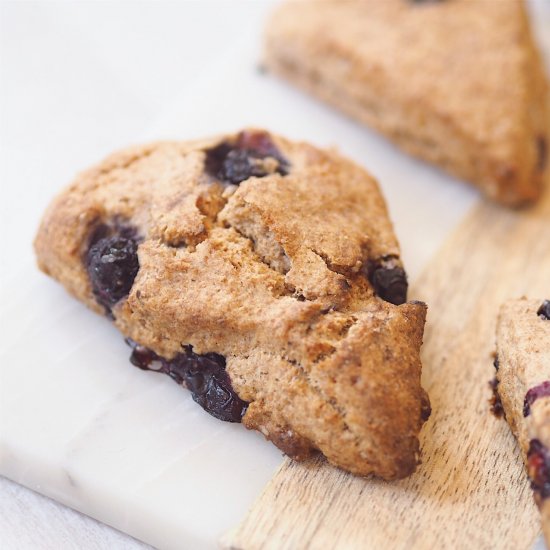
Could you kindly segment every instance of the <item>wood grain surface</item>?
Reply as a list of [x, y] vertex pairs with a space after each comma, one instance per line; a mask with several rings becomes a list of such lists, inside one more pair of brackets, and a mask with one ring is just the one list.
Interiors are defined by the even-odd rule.
[[287, 459], [261, 495], [247, 516], [222, 542], [224, 547], [243, 549], [376, 549], [380, 548], [419, 549], [530, 549], [540, 530], [539, 519], [516, 443], [505, 421], [498, 420], [488, 412], [489, 381], [494, 375], [492, 360], [496, 315], [500, 304], [506, 299], [520, 296], [541, 297], [550, 295], [550, 189], [537, 206], [528, 210], [510, 211], [489, 203], [481, 203], [449, 238], [411, 290], [410, 297], [423, 300], [430, 305], [423, 349], [423, 383], [430, 395], [433, 412], [421, 435], [423, 463], [415, 474], [406, 480], [390, 483], [375, 479], [362, 479], [333, 468], [320, 459], [300, 464]]

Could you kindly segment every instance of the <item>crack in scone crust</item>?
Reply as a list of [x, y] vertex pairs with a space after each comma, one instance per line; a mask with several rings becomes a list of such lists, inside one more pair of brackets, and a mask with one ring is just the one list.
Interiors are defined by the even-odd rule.
[[[195, 367], [183, 360], [210, 366], [214, 382], [194, 376], [191, 384], [222, 397], [235, 391], [242, 403], [244, 425], [260, 431], [289, 455], [300, 459], [320, 450], [332, 463], [360, 475], [374, 473], [390, 480], [410, 474], [419, 462], [418, 433], [429, 409], [427, 397], [420, 385], [420, 348], [426, 311], [424, 303], [405, 302], [406, 280], [391, 222], [376, 182], [365, 171], [339, 155], [256, 130], [246, 130], [237, 134], [199, 141], [159, 143], [118, 153], [83, 174], [52, 203], [44, 218], [35, 243], [40, 267], [98, 313], [110, 312], [116, 325], [143, 357], [161, 357], [165, 373], [182, 372], [171, 377], [184, 380]], [[139, 269], [134, 273], [133, 244], [115, 240], [118, 219], [133, 230], [123, 238], [134, 239]], [[94, 231], [103, 226], [110, 228], [109, 240], [96, 245], [88, 263]], [[108, 288], [110, 273], [116, 273], [116, 289]], [[372, 279], [373, 266], [386, 273]], [[196, 402], [211, 402], [194, 394]]]

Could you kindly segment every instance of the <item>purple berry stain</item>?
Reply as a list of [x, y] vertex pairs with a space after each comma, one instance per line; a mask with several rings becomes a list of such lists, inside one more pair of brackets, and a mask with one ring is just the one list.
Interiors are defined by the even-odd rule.
[[229, 377], [226, 371], [226, 362], [224, 357], [216, 353], [198, 354], [194, 353], [191, 346], [185, 346], [182, 353], [177, 354], [173, 359], [169, 360], [159, 356], [151, 350], [138, 344], [130, 339], [125, 340], [132, 349], [130, 360], [132, 364], [143, 370], [151, 370], [166, 374], [179, 384], [190, 390], [194, 401], [198, 403], [206, 412], [221, 420], [231, 422], [240, 422], [249, 404], [240, 399], [233, 388]]
[[490, 409], [494, 416], [498, 418], [506, 417], [505, 413], [498, 390], [499, 380], [495, 377], [488, 383], [492, 391], [492, 395], [489, 401], [490, 405]]
[[539, 505], [542, 500], [550, 496], [550, 456], [547, 448], [537, 439], [532, 439], [530, 443], [527, 455], [527, 464], [528, 474], [531, 480], [531, 485], [535, 493], [536, 500]]
[[527, 393], [524, 400], [523, 414], [525, 418], [530, 415], [531, 411], [531, 407], [536, 400], [542, 397], [550, 396], [550, 381], [545, 381], [540, 384], [530, 389]]

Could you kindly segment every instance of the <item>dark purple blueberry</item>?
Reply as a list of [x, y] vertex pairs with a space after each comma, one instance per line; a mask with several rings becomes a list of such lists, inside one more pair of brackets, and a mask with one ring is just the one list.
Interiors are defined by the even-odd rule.
[[276, 172], [282, 175], [288, 174], [288, 163], [280, 153], [266, 132], [241, 132], [233, 143], [224, 142], [206, 152], [205, 170], [213, 177], [219, 179], [224, 183], [237, 185], [251, 177], [263, 177], [269, 174], [265, 167], [263, 160], [270, 157], [278, 162]]
[[206, 151], [204, 168], [207, 173], [214, 178], [220, 178], [220, 174], [222, 170], [223, 163], [228, 154], [235, 148], [227, 142], [223, 142], [218, 145]]
[[428, 398], [427, 397], [422, 400], [421, 405], [421, 418], [423, 422], [425, 422], [430, 418], [431, 414], [432, 411], [430, 402]]
[[125, 342], [132, 348], [132, 352], [130, 356], [130, 362], [135, 366], [143, 370], [159, 370], [151, 368], [152, 363], [156, 361], [160, 361], [160, 357], [150, 349], [139, 344], [130, 338], [126, 338]]
[[545, 397], [550, 396], [550, 381], [545, 381], [540, 384], [530, 389], [527, 393], [524, 400], [523, 415], [525, 417], [529, 415], [531, 411], [531, 407], [534, 402], [541, 397]]
[[493, 363], [494, 367], [497, 372], [499, 371], [499, 360], [498, 356], [495, 356]]
[[544, 499], [550, 496], [550, 456], [547, 448], [537, 439], [532, 439], [530, 443], [527, 455], [527, 464], [528, 474], [531, 480], [531, 485], [538, 498], [537, 500]]
[[139, 269], [139, 263], [137, 253], [137, 242], [134, 236], [123, 236], [118, 234], [101, 238], [91, 245], [86, 258], [87, 270], [94, 294], [99, 302], [109, 310], [121, 299], [129, 293]]
[[505, 413], [498, 390], [499, 380], [495, 377], [488, 383], [492, 391], [492, 396], [489, 401], [490, 405], [490, 410], [497, 418], [506, 417]]
[[395, 258], [387, 258], [370, 264], [368, 271], [368, 277], [373, 287], [375, 294], [384, 300], [393, 304], [398, 305], [405, 303], [407, 299], [408, 282], [406, 273], [402, 267], [395, 265]]
[[545, 170], [547, 162], [548, 154], [548, 147], [546, 138], [543, 136], [539, 136], [537, 139], [537, 170], [541, 172]]
[[548, 320], [550, 320], [550, 300], [545, 300], [537, 311], [537, 315], [543, 319]]
[[202, 355], [195, 354], [190, 346], [186, 346], [183, 353], [179, 354], [168, 363], [169, 375], [177, 381], [182, 383], [191, 391], [194, 400], [212, 415], [221, 420], [232, 422], [240, 422], [247, 408], [247, 403], [241, 400], [233, 389], [228, 375], [225, 369], [226, 365], [225, 358], [217, 353], [209, 353]]
[[248, 149], [234, 149], [228, 153], [223, 161], [221, 170], [219, 174], [220, 178], [227, 182], [237, 185], [251, 177], [265, 177], [268, 173], [263, 166], [262, 161], [262, 157], [255, 151]]
[[132, 349], [130, 360], [132, 364], [144, 370], [152, 370], [166, 374], [179, 384], [183, 385], [191, 391], [193, 399], [208, 413], [221, 420], [231, 422], [241, 422], [243, 416], [249, 404], [240, 399], [232, 387], [230, 379], [225, 369], [226, 364], [224, 356], [214, 353], [209, 353], [201, 355], [193, 353], [191, 346], [185, 346], [184, 351], [170, 360], [161, 357], [151, 350], [138, 344], [130, 339], [125, 340]]

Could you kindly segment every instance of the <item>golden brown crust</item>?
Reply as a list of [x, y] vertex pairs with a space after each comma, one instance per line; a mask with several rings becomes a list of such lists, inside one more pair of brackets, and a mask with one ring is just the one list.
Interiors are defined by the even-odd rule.
[[534, 43], [523, 1], [449, 0], [438, 2], [417, 2], [410, 0], [324, 0], [304, 2], [288, 1], [275, 11], [266, 28], [265, 63], [268, 68], [386, 135], [408, 152], [438, 165], [446, 170], [478, 185], [490, 197], [507, 205], [517, 205], [534, 200], [541, 194], [544, 178], [543, 164], [548, 165], [550, 115], [547, 83], [539, 54]]
[[118, 153], [82, 175], [55, 199], [45, 215], [35, 242], [39, 266], [95, 311], [104, 312], [94, 298], [83, 259], [94, 230], [99, 224], [121, 219], [135, 227], [142, 238], [138, 250], [140, 268], [128, 297], [113, 306], [114, 322], [122, 333], [168, 359], [181, 351], [183, 345], [191, 345], [196, 353], [216, 352], [226, 358], [228, 375], [240, 398], [250, 403], [242, 423], [258, 430], [287, 453], [301, 459], [319, 449], [333, 464], [362, 475], [374, 473], [388, 479], [403, 477], [415, 470], [419, 454], [418, 436], [427, 399], [420, 385], [421, 365], [419, 355], [427, 306], [414, 302], [396, 306], [376, 297], [366, 272], [368, 266], [385, 258], [400, 267], [399, 249], [385, 205], [375, 180], [354, 164], [336, 154], [274, 136], [273, 141], [290, 165], [289, 174], [250, 178], [238, 186], [223, 185], [205, 171], [205, 151], [236, 137], [222, 136], [208, 140], [180, 143], [159, 143]]
[[[506, 302], [501, 308], [497, 324], [498, 392], [509, 424], [520, 445], [526, 464], [531, 441], [538, 440], [546, 449], [550, 449], [550, 395], [537, 398], [528, 408], [528, 415], [524, 409], [526, 397], [529, 391], [539, 387], [546, 382], [550, 384], [550, 321], [536, 314], [544, 300], [529, 300], [525, 298]], [[542, 516], [542, 522], [546, 540], [550, 542], [550, 499], [538, 500]]]
[[531, 439], [537, 438], [550, 449], [550, 415], [538, 414], [545, 411], [550, 403], [550, 397], [537, 399], [531, 408], [531, 414], [525, 418], [523, 413], [525, 396], [529, 390], [550, 379], [550, 321], [542, 319], [536, 312], [544, 301], [524, 298], [507, 302], [501, 307], [497, 327], [497, 352], [499, 367], [497, 372], [498, 388], [507, 419], [519, 442], [525, 456]]

